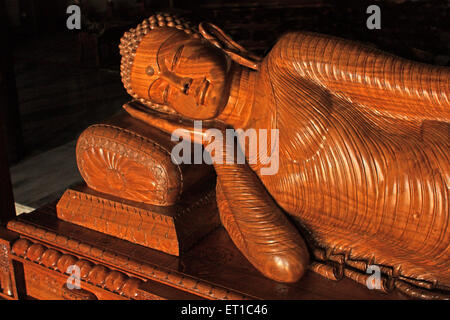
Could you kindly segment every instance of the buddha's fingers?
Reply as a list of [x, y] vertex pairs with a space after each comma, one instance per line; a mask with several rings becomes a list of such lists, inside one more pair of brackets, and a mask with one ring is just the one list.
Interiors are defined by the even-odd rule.
[[159, 117], [148, 112], [144, 111], [132, 106], [131, 104], [124, 104], [123, 107], [131, 116], [146, 123], [151, 126], [157, 128], [162, 131], [177, 137], [181, 137], [190, 139], [190, 141], [201, 144], [205, 141], [205, 129], [201, 129], [199, 130], [185, 124], [172, 121]]
[[296, 282], [302, 277], [308, 268], [309, 262], [309, 254], [304, 240], [298, 231], [269, 195], [260, 181], [247, 165], [226, 165], [214, 164], [218, 174], [217, 197], [221, 219], [224, 226], [235, 244], [252, 264], [257, 269], [267, 277], [280, 282]]

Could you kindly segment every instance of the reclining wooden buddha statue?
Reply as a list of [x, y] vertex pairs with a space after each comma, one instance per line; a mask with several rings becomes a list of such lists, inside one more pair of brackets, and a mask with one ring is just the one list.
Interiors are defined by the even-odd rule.
[[[284, 34], [264, 58], [257, 57], [233, 41], [215, 25], [202, 22], [197, 29], [183, 20], [167, 14], [157, 14], [123, 35], [120, 46], [122, 58], [121, 73], [125, 88], [143, 107], [125, 105], [126, 112], [151, 126], [169, 133], [181, 128], [185, 135], [206, 146], [210, 141], [206, 135], [207, 128], [233, 129], [277, 130], [278, 171], [274, 174], [262, 174], [265, 164], [260, 158], [249, 162], [249, 149], [241, 145], [247, 161], [243, 163], [236, 162], [233, 146], [225, 141], [224, 157], [229, 161], [213, 162], [217, 177], [216, 194], [221, 221], [234, 243], [255, 268], [271, 279], [282, 282], [296, 282], [308, 268], [334, 280], [346, 276], [365, 284], [368, 266], [377, 265], [383, 274], [382, 289], [389, 290], [395, 287], [411, 295], [424, 298], [448, 297], [450, 288], [449, 177], [449, 93], [450, 73], [448, 68], [415, 63], [358, 43], [319, 34], [296, 32]], [[202, 120], [205, 128], [200, 132], [192, 126], [194, 120]]]

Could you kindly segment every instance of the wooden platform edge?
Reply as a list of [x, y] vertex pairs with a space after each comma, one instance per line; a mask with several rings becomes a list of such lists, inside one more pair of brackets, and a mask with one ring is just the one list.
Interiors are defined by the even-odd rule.
[[[27, 222], [14, 219], [9, 222], [7, 226], [9, 230], [19, 233], [21, 237], [18, 241], [26, 240], [49, 248], [53, 248], [63, 253], [75, 255], [80, 259], [85, 259], [89, 261], [109, 267], [114, 266], [114, 268], [131, 276], [142, 279], [148, 279], [203, 298], [214, 300], [255, 300], [256, 298], [231, 289], [214, 284], [204, 280], [158, 266], [131, 260], [130, 258], [111, 251], [99, 248], [92, 245], [43, 228]], [[15, 253], [13, 253], [14, 256], [21, 257]]]

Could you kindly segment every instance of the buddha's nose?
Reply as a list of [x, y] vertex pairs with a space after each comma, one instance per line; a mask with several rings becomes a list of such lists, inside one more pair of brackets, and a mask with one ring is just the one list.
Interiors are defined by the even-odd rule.
[[187, 94], [188, 91], [193, 79], [188, 77], [181, 77], [166, 68], [162, 68], [162, 69], [159, 75], [162, 79], [168, 82], [168, 83], [182, 91], [183, 93]]

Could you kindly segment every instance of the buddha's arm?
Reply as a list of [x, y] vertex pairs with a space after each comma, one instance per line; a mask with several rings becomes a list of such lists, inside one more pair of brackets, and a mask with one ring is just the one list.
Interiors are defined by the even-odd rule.
[[[298, 231], [271, 197], [258, 177], [247, 164], [237, 164], [235, 158], [234, 161], [222, 161], [225, 163], [213, 163], [218, 176], [217, 199], [222, 222], [236, 245], [252, 264], [267, 277], [282, 282], [294, 282], [303, 276], [309, 265], [309, 254], [304, 240]], [[228, 160], [231, 154], [236, 155], [236, 152], [229, 151], [236, 146], [226, 144], [225, 156]]]
[[135, 106], [131, 103], [123, 104], [123, 107], [132, 117], [142, 121], [149, 125], [169, 134], [175, 134], [180, 137], [184, 139], [188, 139], [193, 142], [200, 144], [207, 140], [205, 133], [207, 127], [202, 128], [202, 130], [194, 130], [194, 126], [186, 124], [163, 118], [161, 114], [158, 114], [151, 110], [144, 110]]
[[[304, 240], [272, 198], [256, 175], [247, 164], [237, 164], [235, 159], [231, 159], [231, 165], [225, 159], [222, 164], [213, 163], [218, 176], [218, 192], [217, 199], [221, 214], [222, 222], [236, 245], [255, 267], [268, 277], [283, 282], [295, 282], [303, 275], [309, 265], [309, 254]], [[126, 111], [136, 118], [167, 133], [182, 129], [183, 135], [198, 143], [203, 143], [209, 140], [204, 133], [195, 132], [192, 128], [165, 120], [127, 104], [123, 106]], [[233, 144], [225, 144], [224, 156], [237, 156], [237, 152], [229, 152], [228, 148], [235, 148]]]
[[450, 118], [450, 68], [441, 67], [412, 62], [359, 43], [333, 37], [312, 33], [292, 32], [283, 36], [274, 47], [268, 57], [273, 70], [280, 70], [295, 76], [306, 78], [315, 82], [333, 93], [344, 97], [353, 103], [365, 108], [395, 117], [402, 117], [421, 120], [428, 119], [446, 121]]

